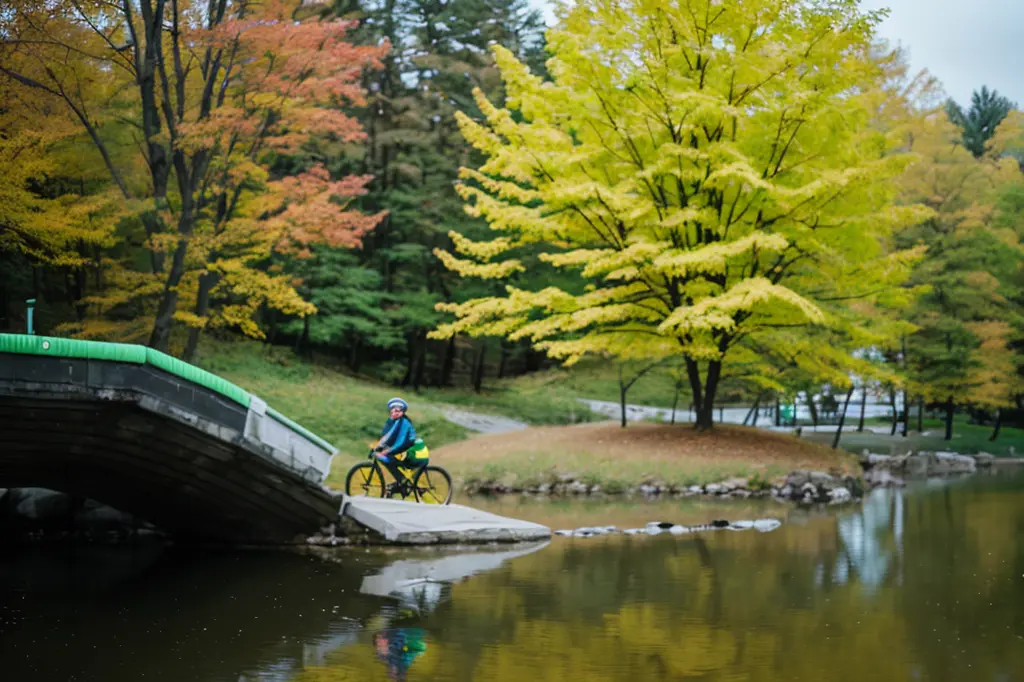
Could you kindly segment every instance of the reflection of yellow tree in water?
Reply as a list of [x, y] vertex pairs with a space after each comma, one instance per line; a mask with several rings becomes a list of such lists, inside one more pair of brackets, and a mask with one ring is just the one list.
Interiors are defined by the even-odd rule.
[[[874, 517], [859, 523], [874, 539], [856, 548], [838, 532], [836, 518], [812, 518], [806, 526], [789, 525], [772, 534], [719, 532], [698, 538], [611, 538], [559, 543], [453, 587], [451, 598], [421, 622], [430, 637], [430, 648], [409, 671], [408, 680], [483, 680], [487, 682], [606, 681], [634, 682], [691, 678], [714, 681], [801, 682], [923, 679], [944, 682], [1006, 679], [1024, 669], [1024, 628], [1019, 607], [1024, 598], [1020, 577], [1024, 572], [1024, 497], [1017, 491], [979, 493], [968, 485], [883, 501]], [[339, 652], [324, 668], [306, 671], [300, 679], [309, 682], [350, 679], [385, 680], [386, 676], [370, 645]], [[885, 552], [887, 572], [871, 584], [864, 583], [851, 556], [857, 552]]]

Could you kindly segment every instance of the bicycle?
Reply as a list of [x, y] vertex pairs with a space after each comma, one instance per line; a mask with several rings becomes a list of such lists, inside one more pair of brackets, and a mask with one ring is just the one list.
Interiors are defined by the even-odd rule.
[[393, 498], [399, 494], [403, 500], [411, 495], [419, 503], [446, 505], [450, 503], [452, 496], [452, 479], [448, 472], [440, 466], [432, 465], [419, 466], [411, 470], [400, 466], [401, 479], [392, 484], [385, 484], [384, 469], [371, 448], [368, 455], [368, 462], [362, 462], [355, 465], [348, 471], [345, 483], [345, 494], [351, 497], [366, 497]]

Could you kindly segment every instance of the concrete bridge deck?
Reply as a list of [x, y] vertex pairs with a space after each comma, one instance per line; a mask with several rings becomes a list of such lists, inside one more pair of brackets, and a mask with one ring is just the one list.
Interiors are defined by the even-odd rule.
[[542, 525], [501, 516], [456, 504], [441, 506], [386, 499], [346, 497], [341, 513], [380, 535], [388, 542], [409, 545], [536, 541], [550, 538], [552, 533], [550, 529]]

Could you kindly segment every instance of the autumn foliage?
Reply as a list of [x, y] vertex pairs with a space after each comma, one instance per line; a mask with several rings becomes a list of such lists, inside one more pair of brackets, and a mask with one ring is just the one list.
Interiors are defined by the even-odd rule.
[[[365, 104], [360, 79], [364, 69], [376, 67], [389, 46], [355, 46], [345, 39], [354, 23], [304, 16], [298, 3], [190, 2], [143, 0], [119, 4], [71, 1], [41, 5], [25, 2], [5, 24], [6, 39], [0, 49], [4, 92], [50, 97], [91, 141], [93, 164], [102, 164], [143, 228], [151, 266], [131, 298], [150, 318], [149, 344], [166, 350], [175, 318], [192, 328], [185, 352], [192, 354], [201, 328], [224, 324], [255, 336], [262, 335], [252, 315], [264, 306], [299, 316], [314, 313], [314, 307], [300, 298], [288, 276], [258, 266], [280, 250], [302, 253], [312, 243], [354, 247], [381, 216], [362, 214], [350, 204], [364, 192], [370, 177], [331, 178], [324, 168], [315, 166], [293, 178], [275, 179], [271, 167], [276, 158], [296, 151], [315, 138], [357, 143], [365, 137], [358, 122], [343, 108]], [[133, 152], [118, 144], [109, 122], [117, 119], [132, 127]], [[121, 290], [114, 301], [94, 300], [100, 313], [128, 303]], [[68, 330], [89, 335], [88, 323]], [[116, 332], [116, 326], [106, 325], [103, 336]], [[138, 315], [129, 327], [139, 333]]]

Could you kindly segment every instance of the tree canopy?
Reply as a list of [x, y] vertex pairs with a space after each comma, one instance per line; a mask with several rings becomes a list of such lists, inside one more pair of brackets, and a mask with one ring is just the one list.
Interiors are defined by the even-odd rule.
[[591, 0], [567, 8], [548, 35], [550, 83], [542, 80], [505, 49], [494, 48], [507, 92], [507, 107], [496, 107], [478, 90], [482, 121], [460, 115], [462, 133], [488, 159], [476, 169], [463, 168], [460, 189], [471, 214], [486, 218], [495, 236], [478, 242], [456, 237], [456, 254], [440, 254], [447, 266], [466, 276], [501, 279], [523, 269], [516, 250], [541, 244], [546, 262], [575, 272], [587, 285], [578, 295], [558, 286], [531, 290], [509, 286], [504, 294], [443, 307], [458, 317], [437, 332], [505, 335], [530, 339], [553, 356], [571, 363], [589, 352], [625, 358], [683, 356], [701, 425], [708, 426], [724, 359], [738, 346], [767, 349], [787, 339], [775, 332], [814, 324], [847, 336], [865, 332], [848, 300], [866, 299], [903, 281], [916, 254], [891, 250], [892, 231], [925, 215], [917, 205], [896, 205], [894, 183], [911, 158], [900, 151], [901, 138], [871, 125], [873, 114], [886, 101], [884, 61], [873, 58], [873, 36], [880, 14], [861, 12], [852, 1], [786, 4], [757, 0], [721, 4], [710, 0], [682, 5]]

